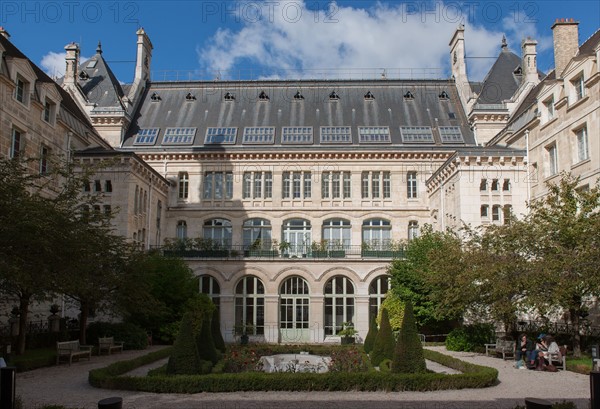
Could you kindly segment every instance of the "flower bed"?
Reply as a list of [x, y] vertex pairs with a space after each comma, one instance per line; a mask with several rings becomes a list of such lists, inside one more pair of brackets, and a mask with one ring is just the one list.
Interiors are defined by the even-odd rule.
[[[171, 351], [167, 348], [132, 360], [119, 362], [100, 369], [90, 371], [89, 381], [92, 386], [104, 388], [163, 393], [235, 392], [240, 391], [425, 391], [470, 388], [481, 388], [496, 384], [498, 373], [495, 369], [467, 363], [460, 360], [434, 351], [424, 350], [425, 358], [461, 371], [461, 374], [449, 375], [433, 373], [419, 374], [393, 374], [374, 371], [333, 371], [322, 374], [312, 373], [278, 373], [270, 374], [259, 372], [226, 373], [203, 375], [170, 376], [160, 375], [149, 377], [135, 377], [122, 375], [136, 368], [167, 357]], [[272, 352], [289, 352], [291, 348], [283, 346], [254, 349], [254, 356], [262, 357], [264, 348]], [[317, 348], [310, 346], [305, 348], [312, 352], [317, 349], [321, 353], [326, 350], [332, 351], [333, 348]], [[354, 358], [347, 358], [353, 366]], [[362, 368], [357, 358], [357, 367]]]

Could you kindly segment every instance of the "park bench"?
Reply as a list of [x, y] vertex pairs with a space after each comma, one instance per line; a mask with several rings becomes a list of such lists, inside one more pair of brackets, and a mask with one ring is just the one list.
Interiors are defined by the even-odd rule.
[[551, 353], [545, 352], [545, 359], [551, 364], [566, 371], [566, 362], [567, 348], [567, 344], [559, 347], [560, 353]]
[[101, 355], [103, 351], [106, 351], [109, 356], [113, 351], [118, 351], [123, 352], [123, 342], [119, 342], [115, 343], [113, 337], [105, 337], [103, 338], [99, 338], [98, 342], [99, 346], [98, 355]]
[[73, 341], [57, 342], [57, 357], [56, 362], [58, 366], [61, 358], [67, 358], [70, 366], [74, 357], [87, 357], [90, 361], [92, 352], [92, 346], [85, 345], [81, 345], [78, 340]]
[[490, 344], [485, 344], [486, 352], [487, 356], [490, 352], [494, 352], [496, 356], [501, 356], [504, 360], [516, 357], [515, 356], [515, 350], [514, 352], [515, 344], [515, 340], [497, 338], [496, 343]]

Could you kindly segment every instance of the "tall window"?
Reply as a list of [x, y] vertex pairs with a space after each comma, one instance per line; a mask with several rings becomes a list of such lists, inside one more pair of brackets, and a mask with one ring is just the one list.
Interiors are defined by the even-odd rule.
[[481, 179], [480, 184], [480, 191], [482, 192], [487, 191], [488, 188], [487, 179]]
[[39, 170], [40, 174], [45, 174], [48, 172], [49, 168], [49, 148], [45, 146], [41, 147], [40, 155]]
[[491, 185], [491, 190], [494, 191], [498, 191], [499, 189], [499, 183], [498, 179], [493, 179]]
[[417, 238], [419, 235], [419, 229], [418, 222], [413, 220], [414, 221], [409, 221], [408, 228], [408, 239], [411, 240]]
[[272, 198], [272, 172], [244, 172], [243, 177], [243, 198], [247, 199], [250, 198]]
[[493, 205], [492, 208], [492, 221], [500, 221], [501, 215], [501, 206], [499, 205]]
[[229, 200], [233, 198], [233, 172], [205, 172], [204, 177], [204, 189], [203, 195], [204, 199], [215, 200], [225, 199]]
[[324, 221], [323, 226], [323, 232], [322, 237], [327, 243], [329, 248], [332, 249], [342, 248], [347, 249], [351, 244], [351, 225], [349, 221], [344, 219], [329, 219]]
[[489, 205], [481, 205], [480, 210], [480, 215], [482, 219], [488, 219], [489, 217]]
[[548, 165], [549, 177], [558, 173], [558, 167], [557, 148], [555, 144], [552, 145], [546, 148], [548, 157]]
[[106, 180], [105, 183], [105, 192], [108, 193], [112, 193], [113, 189], [111, 180]]
[[226, 219], [213, 219], [205, 221], [203, 228], [203, 239], [209, 239], [223, 247], [227, 247], [231, 245], [232, 237], [232, 225], [230, 221]]
[[509, 224], [512, 218], [512, 205], [505, 205], [503, 209], [504, 222], [505, 224]]
[[16, 82], [15, 94], [15, 98], [20, 102], [24, 104], [28, 103], [27, 102], [28, 82], [26, 82], [23, 78], [19, 77], [17, 77]]
[[185, 221], [181, 220], [182, 221], [178, 221], [176, 229], [176, 237], [179, 239], [183, 239], [187, 238], [187, 224]]
[[337, 276], [326, 282], [324, 290], [325, 301], [324, 322], [325, 335], [335, 335], [342, 329], [345, 322], [354, 322], [355, 304], [354, 296], [355, 292], [353, 283], [349, 278], [341, 276]]
[[547, 120], [549, 121], [553, 119], [555, 115], [554, 106], [554, 97], [551, 97], [551, 98], [545, 101], [544, 102], [547, 114]]
[[187, 172], [179, 172], [178, 179], [179, 179], [178, 190], [178, 195], [179, 199], [187, 199], [189, 194], [189, 177]]
[[246, 220], [243, 224], [243, 241], [244, 249], [259, 249], [270, 250], [272, 242], [272, 233], [270, 221], [264, 219], [257, 218]]
[[361, 192], [362, 198], [371, 198], [375, 199], [382, 198], [391, 198], [391, 179], [390, 172], [382, 172], [376, 171], [370, 172], [366, 171], [361, 173]]
[[510, 179], [504, 179], [503, 184], [503, 188], [501, 189], [505, 192], [510, 192], [511, 188], [511, 186]]
[[378, 316], [379, 310], [390, 288], [390, 276], [379, 276], [373, 280], [369, 286], [369, 318], [372, 319]]
[[280, 328], [286, 331], [282, 331], [283, 342], [297, 341], [303, 339], [303, 332], [309, 328], [309, 303], [310, 303], [308, 282], [300, 277], [290, 277], [283, 282], [280, 291]]
[[344, 198], [350, 198], [350, 186], [351, 184], [350, 179], [351, 175], [350, 172], [323, 172], [321, 181], [322, 185], [322, 198], [331, 198], [335, 199]]
[[282, 198], [287, 199], [291, 198], [296, 199], [302, 198], [307, 199], [311, 198], [312, 194], [312, 187], [311, 172], [283, 172], [282, 177]]
[[582, 73], [581, 75], [572, 81], [571, 81], [574, 91], [574, 99], [573, 103], [581, 99], [585, 96], [585, 88], [584, 77]]
[[576, 136], [577, 142], [577, 158], [579, 162], [589, 159], [588, 137], [587, 132], [587, 128], [585, 126], [574, 132]]
[[43, 118], [45, 122], [52, 124], [54, 123], [55, 112], [56, 110], [56, 104], [52, 103], [47, 97], [44, 105]]
[[283, 227], [283, 235], [282, 240], [290, 244], [289, 255], [300, 257], [303, 255], [307, 254], [309, 248], [310, 248], [312, 238], [312, 230], [310, 221], [303, 219], [289, 219], [284, 222]]
[[414, 199], [418, 197], [417, 175], [417, 172], [412, 172], [412, 171], [407, 173], [407, 198], [412, 199]]
[[199, 277], [199, 292], [202, 294], [206, 294], [212, 301], [215, 306], [219, 309], [220, 305], [220, 286], [216, 279], [209, 275], [203, 275]]
[[14, 128], [12, 130], [11, 155], [9, 156], [12, 158], [17, 158], [20, 156], [22, 145], [22, 133], [18, 130]]
[[264, 285], [260, 279], [254, 276], [246, 276], [237, 284], [235, 292], [235, 324], [236, 328], [243, 328], [248, 335], [264, 335], [264, 329], [265, 291]]
[[383, 250], [388, 249], [391, 239], [391, 225], [390, 221], [382, 219], [370, 219], [364, 221], [362, 227], [362, 243], [370, 250]]

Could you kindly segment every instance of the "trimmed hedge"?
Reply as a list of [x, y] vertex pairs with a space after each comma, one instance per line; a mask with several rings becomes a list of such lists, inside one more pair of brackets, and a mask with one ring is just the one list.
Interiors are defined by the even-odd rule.
[[117, 389], [158, 393], [187, 393], [253, 391], [425, 391], [488, 387], [496, 384], [498, 373], [495, 369], [467, 363], [434, 351], [424, 350], [425, 358], [464, 372], [460, 374], [450, 375], [433, 373], [421, 374], [395, 374], [372, 371], [347, 373], [341, 372], [330, 372], [322, 374], [308, 373], [256, 373], [165, 376], [140, 377], [119, 376], [135, 368], [166, 357], [170, 354], [170, 347], [133, 360], [118, 362], [107, 367], [90, 371], [89, 381], [92, 386], [110, 389]]

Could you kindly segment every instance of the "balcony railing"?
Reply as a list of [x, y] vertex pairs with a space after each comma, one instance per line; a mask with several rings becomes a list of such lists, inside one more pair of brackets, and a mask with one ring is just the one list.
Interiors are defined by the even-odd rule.
[[347, 245], [339, 247], [305, 246], [291, 246], [280, 248], [253, 248], [241, 245], [230, 245], [217, 248], [207, 249], [184, 249], [160, 248], [164, 255], [169, 256], [191, 259], [269, 259], [274, 260], [283, 258], [288, 259], [344, 259], [348, 258], [357, 259], [391, 259], [404, 257], [404, 250], [383, 249], [379, 250], [375, 249], [368, 249], [360, 245]]

